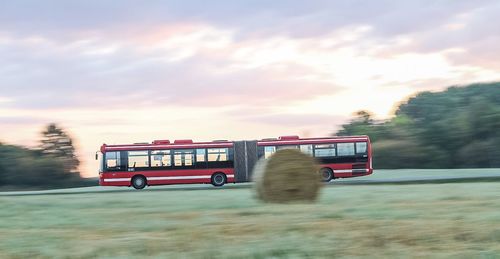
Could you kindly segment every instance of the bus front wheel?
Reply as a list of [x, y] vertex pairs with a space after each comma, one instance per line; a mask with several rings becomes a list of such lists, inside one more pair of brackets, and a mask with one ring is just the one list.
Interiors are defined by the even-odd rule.
[[322, 168], [320, 171], [321, 180], [324, 182], [330, 182], [333, 178], [333, 171], [329, 168]]
[[143, 189], [147, 184], [146, 178], [145, 177], [141, 175], [138, 175], [133, 177], [131, 183], [132, 181], [132, 186], [136, 189]]
[[226, 182], [226, 178], [225, 174], [221, 173], [216, 173], [212, 175], [211, 180], [212, 185], [218, 187], [223, 186]]

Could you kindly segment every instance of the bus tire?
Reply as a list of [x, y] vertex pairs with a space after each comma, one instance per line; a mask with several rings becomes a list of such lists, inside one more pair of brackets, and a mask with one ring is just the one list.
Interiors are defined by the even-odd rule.
[[227, 179], [226, 175], [223, 173], [217, 172], [219, 173], [214, 173], [211, 178], [211, 184], [216, 187], [218, 187], [222, 186], [226, 183]]
[[147, 185], [147, 181], [145, 177], [141, 175], [137, 175], [133, 177], [131, 181], [132, 186], [136, 189], [142, 189]]
[[330, 182], [333, 178], [333, 171], [329, 168], [328, 168], [324, 167], [326, 168], [321, 168], [320, 171], [321, 181], [326, 182]]

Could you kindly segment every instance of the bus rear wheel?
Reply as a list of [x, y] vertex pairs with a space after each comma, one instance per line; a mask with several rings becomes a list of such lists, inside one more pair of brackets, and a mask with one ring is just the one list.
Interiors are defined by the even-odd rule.
[[138, 176], [134, 176], [131, 181], [132, 182], [132, 186], [136, 189], [143, 189], [147, 184], [146, 178], [145, 177], [141, 175], [136, 175]]
[[320, 168], [320, 172], [321, 180], [324, 182], [330, 182], [333, 178], [333, 171], [329, 168], [322, 168], [321, 170]]
[[218, 187], [223, 186], [226, 182], [226, 178], [225, 174], [221, 173], [216, 173], [212, 175], [211, 180], [212, 185]]

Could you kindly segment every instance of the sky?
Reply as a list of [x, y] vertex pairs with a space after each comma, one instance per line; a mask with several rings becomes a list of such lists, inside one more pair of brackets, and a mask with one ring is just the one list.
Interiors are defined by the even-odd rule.
[[500, 80], [500, 1], [438, 0], [406, 1], [391, 0], [369, 1], [278, 0], [240, 1], [139, 1], [131, 0], [113, 1], [91, 0], [80, 1], [50, 0], [16, 1], [0, 0], [0, 142], [35, 147], [42, 131], [48, 123], [55, 122], [66, 130], [74, 139], [82, 165], [80, 169], [83, 176], [96, 177], [98, 165], [92, 158], [101, 145], [146, 142], [158, 139], [192, 139], [196, 140], [229, 139], [257, 139], [282, 135], [323, 136], [332, 134], [358, 110], [370, 110], [378, 120], [390, 118], [397, 104], [418, 92], [442, 90], [449, 86]]

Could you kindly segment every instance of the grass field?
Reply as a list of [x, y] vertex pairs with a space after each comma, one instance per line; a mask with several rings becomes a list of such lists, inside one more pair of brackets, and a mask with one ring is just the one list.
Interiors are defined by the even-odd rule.
[[267, 205], [259, 203], [253, 198], [252, 189], [170, 190], [110, 193], [88, 193], [56, 195], [0, 196], [0, 258], [59, 258], [120, 257], [140, 258], [145, 256], [165, 258], [252, 258], [357, 257], [361, 258], [406, 257], [500, 258], [500, 182], [480, 183], [419, 184], [411, 185], [330, 185], [322, 190], [321, 199], [317, 204], [295, 205]]

